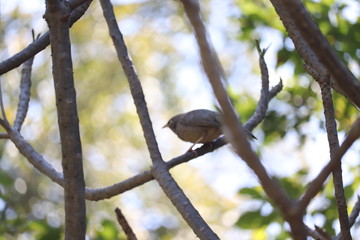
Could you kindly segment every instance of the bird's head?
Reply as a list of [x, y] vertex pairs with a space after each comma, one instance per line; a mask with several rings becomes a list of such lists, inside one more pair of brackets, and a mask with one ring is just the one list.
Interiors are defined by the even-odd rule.
[[176, 130], [178, 122], [180, 118], [183, 114], [178, 114], [180, 115], [177, 115], [171, 118], [162, 128], [164, 128], [169, 127], [173, 132], [177, 132], [174, 130]]

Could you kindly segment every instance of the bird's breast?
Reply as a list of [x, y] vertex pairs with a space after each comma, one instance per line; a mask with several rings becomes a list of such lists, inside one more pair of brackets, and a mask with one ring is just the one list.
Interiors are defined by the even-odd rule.
[[204, 127], [196, 126], [198, 127], [184, 126], [182, 125], [176, 129], [176, 133], [181, 140], [194, 143], [206, 143], [210, 142], [214, 140], [222, 134], [221, 129], [217, 127]]

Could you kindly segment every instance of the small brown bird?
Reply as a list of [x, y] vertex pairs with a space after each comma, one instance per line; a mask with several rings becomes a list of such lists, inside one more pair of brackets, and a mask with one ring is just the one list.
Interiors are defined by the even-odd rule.
[[[190, 148], [189, 151], [191, 151], [193, 146], [198, 143], [210, 143], [221, 135], [223, 134], [221, 127], [220, 114], [216, 112], [210, 110], [202, 109], [198, 109], [185, 113], [176, 115], [169, 120], [162, 128], [169, 127], [181, 140], [189, 142], [194, 143]], [[248, 131], [249, 135], [255, 138], [252, 134]]]

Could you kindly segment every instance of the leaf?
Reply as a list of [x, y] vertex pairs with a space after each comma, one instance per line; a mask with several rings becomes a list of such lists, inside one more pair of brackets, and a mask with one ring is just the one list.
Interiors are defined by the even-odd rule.
[[244, 229], [253, 229], [262, 228], [267, 226], [271, 223], [275, 221], [276, 221], [279, 216], [275, 211], [273, 211], [268, 215], [265, 216], [261, 215], [260, 210], [255, 210], [257, 211], [248, 211], [241, 215], [236, 223], [236, 227], [237, 226]]
[[266, 198], [262, 192], [262, 191], [259, 190], [261, 189], [260, 187], [256, 187], [252, 188], [244, 187], [246, 188], [243, 188], [239, 190], [239, 194], [246, 195], [247, 195], [254, 199], [265, 200], [266, 200]]

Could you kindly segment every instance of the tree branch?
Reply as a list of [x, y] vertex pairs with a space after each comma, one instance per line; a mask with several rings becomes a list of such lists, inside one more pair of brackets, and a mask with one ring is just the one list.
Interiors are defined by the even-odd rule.
[[30, 97], [31, 91], [30, 93], [31, 85], [31, 76], [32, 66], [34, 59], [34, 57], [32, 57], [23, 64], [23, 66], [21, 74], [20, 89], [19, 100], [18, 104], [17, 111], [14, 123], [14, 128], [19, 132], [25, 119], [27, 114], [29, 105]]
[[131, 227], [120, 209], [117, 207], [115, 210], [115, 211], [117, 218], [118, 222], [122, 228], [127, 237], [128, 240], [137, 240], [137, 238]]
[[135, 71], [132, 62], [129, 57], [127, 49], [121, 33], [117, 24], [112, 5], [109, 0], [100, 0], [104, 16], [108, 25], [110, 35], [113, 40], [117, 54], [129, 83], [131, 92], [137, 111], [143, 131], [145, 139], [153, 165], [151, 172], [153, 176], [157, 181], [167, 196], [172, 202], [184, 219], [200, 239], [220, 239], [212, 230], [200, 215], [170, 174], [166, 165], [159, 151], [152, 125], [146, 105], [146, 103], [142, 89], [141, 84]]
[[85, 186], [82, 159], [82, 150], [79, 129], [79, 122], [77, 110], [76, 95], [76, 91], [74, 85], [70, 38], [69, 31], [69, 23], [70, 9], [67, 1], [61, 0], [46, 0], [46, 10], [44, 17], [48, 23], [51, 47], [53, 66], [53, 73], [58, 121], [61, 142], [62, 160], [62, 165], [64, 177], [65, 209], [65, 239], [70, 240], [74, 239], [78, 240], [85, 239], [86, 228]]
[[[49, 32], [45, 32], [40, 38], [30, 44], [25, 48], [11, 57], [7, 59], [0, 63], [0, 75], [1, 75], [9, 71], [18, 67], [25, 62], [36, 55], [38, 53], [46, 48], [50, 43]], [[70, 27], [85, 13], [92, 1], [93, 0], [70, 0], [69, 5], [72, 10], [70, 17], [69, 25]]]
[[324, 167], [318, 175], [309, 185], [309, 187], [300, 199], [297, 205], [301, 210], [305, 210], [309, 203], [321, 189], [323, 184], [326, 180], [329, 175], [333, 170], [337, 166], [341, 160], [343, 156], [351, 146], [360, 136], [360, 116], [354, 123], [352, 127], [347, 136], [339, 148], [334, 155], [333, 159], [330, 160], [328, 164]]
[[[338, 139], [337, 130], [334, 111], [332, 99], [330, 83], [329, 79], [330, 77], [328, 73], [323, 73], [317, 80], [320, 85], [323, 103], [324, 108], [325, 120], [330, 152], [330, 159], [333, 159], [339, 147], [339, 143]], [[338, 162], [337, 166], [333, 169], [333, 180], [336, 200], [339, 217], [341, 231], [344, 239], [348, 240], [352, 239], [350, 232], [349, 220], [347, 210], [347, 206], [345, 197], [344, 192], [342, 176], [341, 162]]]
[[261, 96], [258, 102], [257, 107], [255, 112], [247, 122], [244, 126], [245, 127], [251, 131], [253, 129], [259, 124], [262, 122], [265, 117], [268, 107], [269, 102], [277, 93], [281, 91], [283, 86], [282, 84], [282, 80], [280, 78], [280, 82], [269, 91], [269, 78], [268, 71], [266, 63], [264, 59], [264, 56], [266, 52], [266, 49], [262, 50], [261, 49], [258, 41], [256, 41], [258, 53], [259, 53], [259, 63], [261, 72], [262, 80]]
[[287, 195], [273, 179], [268, 174], [266, 170], [252, 149], [241, 124], [231, 104], [222, 82], [222, 77], [220, 72], [216, 55], [210, 43], [206, 29], [201, 17], [199, 1], [195, 0], [181, 0], [185, 10], [185, 12], [194, 30], [198, 44], [204, 69], [211, 84], [216, 97], [222, 109], [224, 115], [225, 129], [225, 136], [236, 150], [238, 155], [242, 158], [258, 177], [263, 188], [266, 193], [270, 198], [280, 209], [285, 218], [289, 223], [292, 229], [292, 233], [295, 239], [305, 239], [305, 227], [302, 221], [302, 212], [293, 212], [293, 201], [289, 199]]
[[1, 115], [3, 119], [5, 122], [6, 123], [9, 125], [8, 119], [7, 118], [4, 104], [3, 100], [3, 96], [2, 91], [1, 80], [0, 82], [0, 105]]
[[310, 13], [305, 8], [303, 4], [300, 0], [270, 0], [281, 19], [294, 44], [297, 51], [306, 63], [316, 70], [320, 74], [327, 71], [331, 74], [331, 86], [337, 91], [347, 97], [360, 109], [360, 84], [354, 76], [339, 59], [336, 53], [331, 47], [312, 19]]

